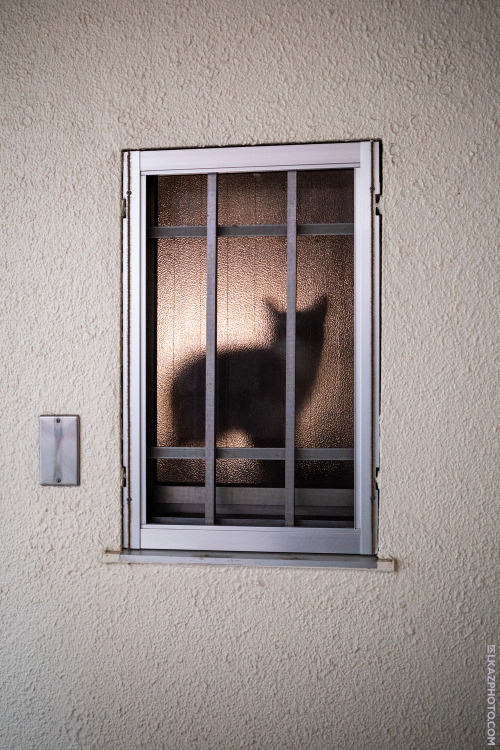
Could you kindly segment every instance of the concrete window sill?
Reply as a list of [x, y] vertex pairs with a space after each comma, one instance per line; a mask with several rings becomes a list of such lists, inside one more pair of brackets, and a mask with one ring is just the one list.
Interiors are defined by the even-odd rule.
[[311, 555], [239, 552], [227, 553], [186, 551], [127, 550], [120, 551], [106, 551], [102, 561], [107, 564], [121, 563], [126, 564], [141, 563], [166, 564], [194, 564], [229, 565], [272, 567], [300, 567], [331, 568], [357, 570], [371, 570], [377, 572], [396, 572], [396, 561], [392, 558], [379, 558], [375, 556], [349, 555], [329, 555], [325, 554]]

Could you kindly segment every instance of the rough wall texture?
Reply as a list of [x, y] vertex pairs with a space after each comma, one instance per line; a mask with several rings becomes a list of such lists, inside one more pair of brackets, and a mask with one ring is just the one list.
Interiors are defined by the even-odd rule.
[[[492, 0], [311, 0], [196, 0], [99, 2], [87, 0], [4, 0], [1, 11], [3, 92], [2, 105], [2, 432], [1, 463], [4, 650], [2, 674], [2, 749], [189, 750], [477, 749], [486, 745], [485, 645], [498, 637], [494, 564], [498, 542], [497, 383], [498, 329], [498, 59], [499, 5]], [[397, 574], [185, 566], [104, 566], [101, 552], [120, 543], [120, 149], [355, 139], [381, 137], [384, 146], [383, 359], [381, 550], [399, 559]], [[49, 411], [82, 415], [82, 485], [78, 488], [41, 488], [38, 483], [38, 414]]]

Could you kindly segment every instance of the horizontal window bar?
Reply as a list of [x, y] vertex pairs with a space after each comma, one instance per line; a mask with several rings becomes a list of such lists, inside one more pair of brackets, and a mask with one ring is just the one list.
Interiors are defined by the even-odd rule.
[[218, 226], [217, 231], [218, 236], [226, 237], [259, 236], [286, 236], [286, 225], [264, 225]]
[[319, 223], [317, 224], [297, 224], [297, 235], [354, 235], [354, 223]]
[[157, 227], [147, 227], [147, 238], [163, 238], [186, 237], [207, 237], [207, 226], [159, 226]]
[[[285, 460], [285, 448], [255, 448], [246, 447], [242, 448], [216, 448], [216, 458], [234, 459], [279, 460]], [[354, 449], [348, 448], [296, 448], [295, 453], [295, 460], [302, 460], [354, 461]], [[186, 459], [205, 459], [205, 449], [201, 447], [149, 447], [148, 452], [148, 458], [155, 459], [179, 458]]]
[[[247, 487], [224, 487], [218, 486], [216, 490], [217, 503], [243, 503], [247, 505], [276, 505], [284, 503], [285, 493], [285, 488]], [[295, 488], [295, 499], [296, 505], [305, 507], [314, 506], [330, 507], [335, 506], [352, 506], [354, 502], [354, 489]], [[159, 485], [154, 487], [154, 502], [189, 504], [203, 503], [204, 493], [204, 486], [177, 486]]]
[[[279, 518], [246, 518], [242, 517], [232, 518], [222, 518], [217, 517], [216, 522], [217, 526], [260, 526], [265, 527], [280, 526], [284, 526], [284, 520]], [[189, 524], [194, 525], [198, 524], [203, 520], [201, 516], [196, 517], [168, 516], [154, 516], [150, 519], [150, 523], [154, 524], [170, 526]]]
[[216, 448], [216, 458], [233, 459], [243, 459], [266, 460], [285, 460], [285, 448]]
[[153, 459], [175, 459], [179, 458], [186, 459], [205, 459], [205, 447], [150, 447], [147, 451], [147, 457]]
[[[245, 515], [251, 517], [256, 515], [275, 516], [283, 516], [285, 506], [279, 505], [235, 504], [221, 502], [217, 504], [216, 515]], [[204, 511], [204, 503], [156, 503], [148, 522], [157, 523], [153, 518], [176, 515], [189, 515], [198, 514], [202, 519]], [[297, 517], [303, 516], [317, 518], [330, 518], [334, 516], [353, 518], [353, 506], [305, 506], [295, 505]]]
[[[270, 236], [287, 236], [287, 224], [277, 225], [257, 225], [223, 226], [217, 226], [217, 235], [223, 237]], [[147, 238], [207, 237], [207, 226], [159, 226], [147, 228]], [[354, 235], [354, 223], [324, 223], [322, 224], [297, 224], [297, 235]]]
[[[217, 518], [216, 523], [218, 527], [223, 526], [242, 526], [285, 527], [284, 519], [270, 518], [253, 518], [237, 517], [233, 518], [227, 517]], [[349, 520], [328, 518], [318, 520], [302, 519], [298, 518], [295, 526], [314, 528], [353, 528], [353, 519]], [[151, 524], [170, 526], [175, 525], [199, 524], [203, 517], [192, 518], [188, 517], [166, 516], [151, 517]]]
[[296, 460], [307, 460], [352, 461], [354, 460], [354, 449], [350, 448], [296, 448], [295, 453]]

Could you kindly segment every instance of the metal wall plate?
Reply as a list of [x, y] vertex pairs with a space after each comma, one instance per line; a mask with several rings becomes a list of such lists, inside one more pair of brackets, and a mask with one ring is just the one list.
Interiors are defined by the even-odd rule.
[[40, 416], [40, 485], [75, 486], [79, 484], [79, 416]]

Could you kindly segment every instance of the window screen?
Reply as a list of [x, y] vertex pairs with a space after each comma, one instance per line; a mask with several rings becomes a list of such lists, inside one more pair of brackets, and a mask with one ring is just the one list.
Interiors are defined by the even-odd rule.
[[[354, 515], [354, 245], [353, 240], [354, 170], [323, 170], [294, 172], [149, 177], [147, 181], [148, 208], [153, 221], [149, 236], [147, 262], [151, 267], [148, 293], [154, 301], [147, 326], [151, 352], [147, 362], [152, 453], [147, 508], [148, 520], [158, 524], [199, 523], [210, 510], [205, 484], [210, 473], [214, 476], [214, 520], [216, 524], [324, 526], [353, 526]], [[217, 212], [217, 246], [211, 267], [207, 267], [207, 183], [211, 181]], [[290, 263], [288, 283], [296, 288], [296, 302], [287, 300], [287, 239], [290, 228], [296, 240], [295, 262]], [[212, 332], [206, 326], [207, 277], [215, 278], [216, 297]], [[215, 340], [213, 399], [207, 392], [207, 335]], [[286, 345], [294, 352], [295, 376], [287, 381]], [[215, 470], [207, 473], [207, 445], [214, 441]], [[292, 227], [288, 226], [289, 200], [297, 207]], [[287, 490], [294, 498], [289, 519], [285, 511]], [[295, 316], [295, 336], [289, 335], [290, 318]], [[207, 416], [213, 434], [206, 434]], [[288, 436], [293, 436], [293, 445], [286, 446]]]

